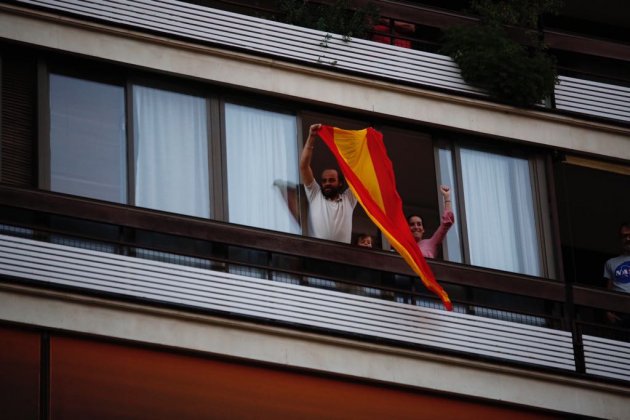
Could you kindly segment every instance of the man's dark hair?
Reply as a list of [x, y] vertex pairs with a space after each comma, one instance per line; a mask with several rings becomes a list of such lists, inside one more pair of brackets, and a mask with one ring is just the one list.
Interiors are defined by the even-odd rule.
[[626, 228], [630, 229], [630, 222], [625, 221], [621, 223], [618, 229], [619, 234], [621, 234], [621, 230], [624, 228]]

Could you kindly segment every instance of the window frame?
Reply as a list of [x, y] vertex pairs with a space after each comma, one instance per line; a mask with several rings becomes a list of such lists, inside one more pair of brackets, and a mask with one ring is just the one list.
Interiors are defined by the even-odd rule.
[[[51, 192], [52, 181], [51, 174], [52, 166], [51, 161], [52, 157], [51, 134], [50, 80], [51, 75], [53, 74], [85, 81], [117, 86], [123, 89], [124, 100], [124, 106], [127, 107], [127, 98], [126, 83], [117, 68], [106, 66], [106, 68], [97, 67], [96, 63], [89, 63], [75, 66], [73, 62], [67, 64], [54, 60], [49, 60], [45, 58], [39, 58], [37, 66], [37, 82], [38, 86], [37, 103], [37, 126], [37, 156], [38, 160], [37, 187]], [[126, 195], [124, 204], [130, 205], [129, 177], [133, 175], [129, 173], [128, 165], [126, 171]], [[125, 136], [127, 159], [129, 159], [128, 139], [129, 133], [129, 123], [127, 119], [125, 109], [125, 122], [126, 136]], [[80, 196], [86, 199], [91, 197]], [[101, 201], [112, 202], [104, 199]]]
[[[438, 150], [442, 145], [449, 145], [453, 160], [454, 180], [457, 197], [456, 217], [461, 229], [459, 240], [464, 264], [471, 266], [467, 235], [465, 205], [462, 189], [460, 148], [464, 147], [482, 150], [503, 155], [525, 158], [529, 161], [532, 181], [536, 226], [540, 241], [539, 249], [544, 277], [553, 278], [558, 276], [551, 233], [553, 226], [548, 202], [550, 178], [545, 167], [544, 151], [517, 149], [518, 143], [489, 145], [478, 139], [454, 137], [453, 133], [422, 126], [419, 122], [404, 123], [346, 110], [334, 115], [332, 110], [289, 99], [281, 100], [268, 96], [253, 98], [245, 92], [197, 81], [153, 74], [139, 70], [131, 70], [123, 67], [78, 59], [64, 60], [42, 56], [38, 63], [39, 100], [38, 105], [38, 141], [39, 165], [38, 184], [41, 189], [50, 190], [50, 109], [49, 105], [50, 87], [48, 82], [51, 72], [81, 79], [114, 83], [123, 87], [125, 92], [127, 147], [127, 195], [128, 205], [135, 206], [135, 178], [134, 147], [133, 86], [138, 85], [192, 95], [205, 98], [208, 122], [207, 140], [210, 199], [209, 207], [212, 220], [228, 222], [228, 190], [225, 121], [225, 104], [229, 103], [263, 109], [295, 116], [297, 131], [297, 165], [302, 151], [306, 128], [309, 121], [324, 118], [328, 121], [350, 121], [367, 126], [384, 126], [423, 133], [432, 139], [434, 151], [435, 181], [440, 180], [440, 162], [437, 156]], [[300, 208], [300, 224], [303, 237], [308, 237], [308, 207], [302, 189], [298, 187], [298, 201]], [[435, 190], [438, 204], [438, 215], [443, 210], [436, 181]], [[448, 260], [445, 243], [442, 250], [446, 262]], [[386, 241], [382, 240], [382, 247], [387, 248]]]
[[[441, 180], [441, 164], [438, 154], [440, 149], [450, 150], [451, 155], [456, 198], [456, 223], [460, 223], [460, 233], [458, 237], [458, 242], [462, 257], [462, 264], [473, 267], [478, 267], [471, 264], [470, 245], [470, 240], [468, 233], [461, 154], [461, 149], [466, 149], [480, 151], [506, 157], [525, 159], [528, 163], [532, 197], [532, 203], [538, 239], [537, 248], [540, 256], [541, 272], [540, 278], [557, 279], [559, 275], [555, 259], [557, 253], [553, 242], [552, 210], [549, 204], [550, 191], [549, 187], [550, 177], [544, 153], [529, 147], [517, 148], [517, 144], [501, 145], [483, 143], [481, 139], [453, 138], [446, 136], [440, 136], [435, 142], [435, 162], [437, 179]], [[448, 262], [447, 256], [446, 243], [442, 243], [444, 260]], [[524, 273], [514, 273], [525, 275]]]
[[185, 80], [175, 80], [160, 78], [153, 76], [131, 74], [126, 79], [125, 89], [126, 101], [127, 133], [127, 153], [129, 204], [136, 207], [135, 186], [135, 138], [134, 138], [136, 122], [134, 118], [133, 86], [139, 86], [203, 98], [206, 104], [206, 117], [207, 127], [206, 131], [208, 176], [208, 199], [209, 219], [222, 220], [223, 215], [222, 208], [218, 203], [223, 200], [222, 191], [217, 189], [216, 179], [221, 177], [220, 160], [221, 147], [219, 138], [216, 134], [220, 129], [222, 123], [218, 114], [213, 115], [212, 110], [216, 105], [218, 98], [210, 92], [210, 87]]
[[[307, 201], [301, 187], [301, 181], [299, 171], [299, 163], [303, 145], [300, 137], [302, 133], [301, 126], [301, 119], [299, 113], [287, 106], [283, 106], [271, 100], [260, 99], [227, 93], [220, 96], [217, 100], [217, 105], [220, 117], [220, 131], [219, 135], [221, 147], [221, 172], [219, 181], [222, 194], [222, 202], [220, 205], [223, 217], [220, 220], [230, 223], [229, 218], [229, 190], [227, 144], [226, 104], [231, 104], [245, 107], [254, 108], [280, 114], [291, 116], [295, 118], [296, 130], [296, 139], [295, 137], [297, 155], [295, 157], [295, 161], [298, 178], [297, 196], [299, 213], [300, 236], [306, 236], [307, 226], [307, 214], [303, 205]], [[267, 230], [275, 231], [272, 228]]]
[[[50, 89], [49, 81], [52, 73], [81, 80], [110, 84], [121, 87], [124, 92], [126, 167], [126, 205], [136, 206], [135, 185], [135, 129], [137, 122], [134, 117], [133, 100], [134, 86], [141, 86], [204, 98], [206, 105], [207, 131], [206, 135], [208, 159], [209, 193], [209, 203], [210, 219], [220, 221], [229, 222], [228, 206], [227, 149], [225, 126], [225, 104], [229, 103], [256, 108], [289, 115], [295, 118], [297, 130], [296, 142], [298, 153], [295, 159], [297, 169], [302, 146], [301, 135], [301, 120], [295, 106], [291, 107], [290, 102], [280, 104], [271, 98], [253, 99], [242, 93], [233, 93], [228, 89], [205, 83], [156, 75], [140, 71], [135, 71], [109, 64], [102, 66], [98, 63], [87, 60], [75, 59], [65, 60], [43, 56], [38, 61], [38, 131], [37, 135], [38, 151], [38, 171], [37, 184], [40, 189], [51, 191], [51, 143], [50, 130], [51, 126]], [[305, 229], [305, 214], [301, 210], [300, 217], [301, 230]], [[302, 192], [298, 188], [298, 202], [301, 208], [304, 200]]]

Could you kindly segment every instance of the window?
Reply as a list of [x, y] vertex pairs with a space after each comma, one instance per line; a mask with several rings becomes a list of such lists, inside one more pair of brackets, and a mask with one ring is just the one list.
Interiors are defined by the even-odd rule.
[[546, 251], [549, 234], [545, 231], [540, 209], [540, 184], [537, 180], [536, 160], [465, 147], [442, 147], [438, 152], [440, 182], [455, 185], [453, 203], [458, 212], [456, 218], [459, 226], [451, 231], [447, 237], [445, 255], [450, 260], [490, 268], [537, 276], [553, 276], [549, 265]]
[[395, 172], [397, 188], [403, 203], [403, 210], [406, 216], [416, 215], [422, 218], [426, 230], [424, 238], [430, 238], [439, 226], [440, 216], [438, 212], [438, 191], [435, 168], [433, 139], [428, 134], [398, 127], [380, 126], [378, 130], [383, 133], [384, 142]]
[[[127, 157], [127, 128], [125, 98], [125, 87], [52, 73], [49, 78], [50, 86], [50, 190], [121, 203], [131, 203], [139, 206], [201, 217], [210, 217], [210, 205], [207, 104], [206, 98], [142, 86], [133, 86], [133, 158], [130, 162]], [[126, 186], [133, 185], [130, 192]]]
[[413, 37], [415, 30], [415, 24], [386, 18], [380, 18], [377, 23], [372, 29], [374, 32], [371, 39], [376, 42], [395, 45], [404, 48], [412, 48], [412, 41], [408, 39], [404, 39], [404, 37]]
[[295, 115], [231, 103], [219, 107], [219, 98], [203, 94], [203, 88], [187, 89], [184, 84], [176, 90], [119, 80], [115, 83], [101, 81], [109, 76], [81, 77], [64, 72], [49, 72], [49, 107], [50, 125], [48, 143], [51, 158], [43, 163], [43, 186], [55, 191], [198, 217], [226, 219], [233, 223], [297, 234], [301, 233], [299, 195], [297, 120]]
[[299, 184], [297, 138], [297, 124], [295, 116], [228, 103], [225, 106], [225, 126], [229, 215], [229, 222], [297, 234], [301, 233], [297, 186]]
[[[297, 123], [295, 116], [226, 102], [224, 107], [227, 172], [228, 206], [228, 220], [233, 223], [297, 234], [301, 234], [298, 190], [299, 176], [298, 172]], [[259, 278], [266, 278], [269, 274], [267, 270], [254, 268], [246, 264], [254, 264], [267, 265], [269, 257], [266, 252], [232, 246], [227, 249], [231, 260], [242, 261], [245, 265], [231, 264], [228, 268], [228, 272]], [[299, 282], [296, 276], [284, 275], [282, 281]], [[276, 279], [278, 275], [274, 273], [272, 278]]]
[[69, 77], [57, 74], [50, 74], [50, 88], [50, 190], [120, 203], [127, 203], [126, 138], [124, 88], [120, 86]]
[[133, 86], [134, 139], [135, 204], [139, 206], [206, 218], [210, 217], [208, 150], [208, 130], [206, 100], [202, 98], [143, 86]]
[[450, 149], [438, 148], [439, 176], [442, 184], [451, 187], [451, 204], [453, 209], [455, 209], [455, 222], [449, 230], [443, 243], [443, 254], [445, 260], [461, 263], [464, 261], [460, 242], [461, 230], [461, 217], [457, 216], [458, 202], [457, 198], [458, 192], [457, 183], [455, 179], [453, 161]]
[[[186, 88], [183, 82], [177, 90], [120, 80], [115, 83], [89, 78], [72, 77], [63, 72], [52, 72], [49, 77], [50, 133], [50, 190], [204, 218], [215, 218], [249, 226], [296, 234], [307, 232], [306, 220], [307, 204], [300, 198], [299, 159], [298, 117], [293, 114], [223, 99], [206, 93], [203, 87]], [[379, 125], [393, 164], [405, 213], [422, 215], [428, 237], [439, 227], [441, 205], [436, 178], [452, 187], [456, 222], [447, 237], [442, 253], [447, 260], [537, 276], [554, 275], [546, 250], [548, 242], [540, 197], [544, 196], [535, 159], [449, 144], [436, 150], [431, 136], [403, 126]], [[320, 122], [349, 129], [358, 129], [370, 126], [370, 122], [323, 114], [300, 112], [301, 133], [306, 133], [310, 124]], [[353, 234], [367, 233], [378, 239], [380, 233], [358, 205], [353, 216]], [[317, 146], [311, 165], [317, 178], [323, 169], [337, 166], [333, 156], [326, 148]], [[377, 246], [390, 247], [377, 239]]]
[[630, 197], [627, 193], [630, 182], [630, 166], [621, 163], [592, 159], [581, 156], [567, 155], [555, 163], [555, 178], [558, 203], [560, 238], [562, 248], [564, 272], [567, 282], [602, 288], [607, 287], [603, 275], [604, 264], [608, 259], [619, 255], [622, 251], [619, 233], [621, 223], [630, 221]]

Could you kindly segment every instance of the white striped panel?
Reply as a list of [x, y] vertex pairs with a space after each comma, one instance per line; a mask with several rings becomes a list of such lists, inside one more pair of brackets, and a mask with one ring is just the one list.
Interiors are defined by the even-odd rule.
[[588, 335], [582, 335], [585, 358], [586, 372], [590, 374], [594, 374], [602, 376], [630, 381], [630, 343]]
[[570, 332], [566, 332], [420, 307], [320, 289], [159, 262], [0, 235], [0, 274], [36, 281], [148, 299], [161, 302], [255, 317], [426, 346], [472, 353], [479, 355], [570, 370], [574, 369], [573, 351]]
[[19, 0], [22, 2], [89, 17], [188, 38], [310, 63], [326, 64], [332, 67], [391, 79], [462, 91], [479, 93], [478, 89], [468, 86], [463, 80], [455, 63], [447, 56], [392, 46], [355, 38], [345, 43], [338, 34], [327, 41], [327, 47], [322, 46], [326, 36], [324, 32], [172, 0], [137, 0], [133, 2], [125, 0]]
[[626, 121], [630, 121], [630, 88], [622, 86], [579, 79], [563, 76], [559, 76], [559, 83], [556, 87], [555, 96], [556, 108], [576, 112]]
[[[308, 63], [319, 63], [330, 67], [393, 80], [483, 95], [482, 91], [466, 84], [462, 78], [456, 64], [447, 56], [392, 46], [355, 38], [345, 43], [339, 35], [334, 35], [326, 42], [324, 32], [172, 0], [38, 0], [18, 0], [19, 2], [41, 6], [56, 10], [186, 38]], [[568, 77], [560, 75], [555, 91], [556, 109], [564, 110], [625, 121], [630, 121], [630, 88]]]

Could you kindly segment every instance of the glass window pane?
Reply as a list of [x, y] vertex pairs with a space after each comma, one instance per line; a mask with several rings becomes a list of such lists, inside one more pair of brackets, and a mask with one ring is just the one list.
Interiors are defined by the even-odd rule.
[[622, 250], [619, 236], [621, 223], [626, 220], [630, 222], [630, 194], [628, 194], [630, 183], [630, 166], [609, 165], [606, 161], [587, 161], [581, 157], [574, 162], [572, 156], [568, 155], [565, 161], [555, 163], [555, 174], [556, 190], [558, 194], [559, 225], [565, 278], [567, 282], [603, 288], [607, 287], [607, 280], [603, 278], [604, 265], [608, 259], [618, 256]]
[[475, 150], [461, 149], [461, 159], [467, 228], [470, 252], [470, 263], [474, 265], [533, 275], [542, 276], [542, 269], [529, 163], [526, 159], [521, 159]]
[[234, 104], [225, 104], [229, 215], [229, 221], [235, 223], [297, 234], [301, 232], [298, 201], [297, 197], [299, 178], [298, 174], [296, 117]]
[[126, 159], [124, 91], [123, 87], [68, 77], [56, 74], [50, 74], [50, 189], [54, 191], [122, 203], [127, 202], [126, 179]]
[[[460, 232], [461, 218], [457, 214], [457, 198], [458, 192], [456, 188], [452, 153], [451, 149], [439, 148], [438, 151], [440, 178], [440, 184], [451, 186], [451, 203], [455, 216], [455, 222], [449, 230], [446, 236], [444, 247], [444, 259], [449, 261], [458, 262], [463, 262], [460, 241]], [[442, 200], [440, 200], [441, 206], [443, 206]]]
[[135, 205], [144, 207], [200, 217], [210, 217], [210, 193], [209, 189], [207, 104], [204, 98], [163, 90], [140, 86], [133, 86], [135, 184]]

